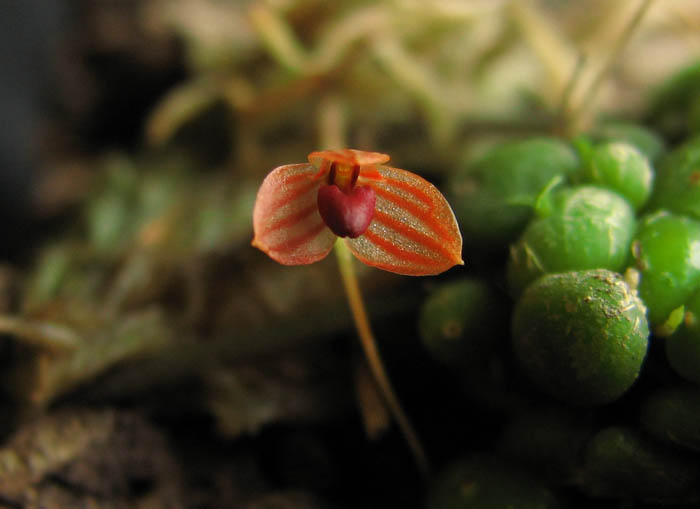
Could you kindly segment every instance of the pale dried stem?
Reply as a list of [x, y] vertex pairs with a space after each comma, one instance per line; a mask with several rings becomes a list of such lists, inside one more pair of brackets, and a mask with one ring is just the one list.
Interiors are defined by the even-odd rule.
[[582, 94], [581, 98], [576, 105], [572, 106], [571, 112], [567, 123], [567, 127], [570, 134], [577, 132], [584, 126], [587, 115], [591, 108], [592, 103], [601, 86], [620, 57], [633, 34], [640, 25], [644, 17], [654, 0], [641, 0], [640, 4], [632, 17], [615, 41], [614, 45], [607, 54], [607, 58], [595, 77], [592, 80], [587, 90]]
[[548, 88], [543, 95], [547, 99], [551, 100], [561, 96], [568, 83], [568, 79], [571, 74], [571, 63], [575, 61], [575, 53], [573, 47], [559, 32], [556, 25], [547, 15], [537, 2], [529, 0], [512, 0], [509, 5], [512, 18], [519, 28], [525, 41], [530, 47], [541, 63], [546, 74], [546, 79], [542, 85]]
[[20, 341], [26, 344], [34, 346], [48, 352], [59, 353], [71, 352], [81, 346], [82, 339], [70, 329], [61, 325], [37, 321], [32, 321], [12, 316], [4, 315], [0, 315], [0, 333], [12, 335]]
[[249, 14], [252, 25], [256, 30], [262, 42], [267, 48], [271, 56], [282, 66], [292, 73], [298, 74], [303, 72], [307, 58], [304, 48], [285, 20], [273, 8], [260, 2], [250, 7]]

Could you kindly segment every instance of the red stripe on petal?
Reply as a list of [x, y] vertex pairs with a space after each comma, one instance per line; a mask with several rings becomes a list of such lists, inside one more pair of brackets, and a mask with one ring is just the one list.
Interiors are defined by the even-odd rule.
[[263, 236], [282, 228], [289, 228], [302, 221], [312, 215], [317, 209], [316, 203], [312, 203], [306, 207], [290, 215], [279, 218], [267, 225], [262, 234]]
[[358, 180], [358, 185], [362, 185], [370, 183], [372, 181], [383, 181], [384, 177], [379, 173], [375, 165], [369, 165], [367, 166], [363, 166], [360, 168], [360, 172]]
[[327, 228], [325, 224], [321, 222], [309, 230], [301, 233], [296, 236], [278, 244], [270, 247], [270, 251], [281, 252], [292, 251], [316, 237], [320, 233]]
[[305, 173], [300, 173], [288, 176], [284, 179], [286, 184], [294, 184], [300, 181], [309, 180], [315, 176], [316, 172], [309, 173], [303, 172]]
[[[272, 209], [278, 209], [287, 205], [313, 189], [319, 187], [319, 182], [309, 181], [309, 182], [294, 188], [288, 187], [285, 193], [280, 195], [277, 200], [270, 203], [269, 206]], [[306, 175], [304, 179], [308, 178]]]
[[285, 265], [308, 264], [324, 258], [332, 247], [335, 237], [325, 225], [318, 214], [316, 189], [322, 184], [321, 180], [314, 180], [317, 169], [309, 164], [297, 164], [279, 167], [272, 171], [264, 180], [258, 193], [253, 213], [254, 239], [253, 244], [275, 260]]
[[431, 265], [436, 261], [431, 257], [425, 256], [415, 252], [404, 249], [390, 241], [368, 230], [364, 235], [370, 241], [388, 253], [402, 260], [420, 264]]
[[[456, 255], [446, 247], [444, 241], [442, 242], [413, 228], [385, 213], [380, 211], [375, 211], [374, 220], [386, 225], [399, 233], [405, 237], [415, 242], [424, 246], [430, 251], [435, 253], [435, 259], [442, 258], [446, 260], [454, 261]], [[457, 262], [462, 261], [459, 258]]]
[[409, 213], [424, 223], [434, 232], [441, 237], [450, 237], [449, 231], [444, 227], [442, 223], [435, 218], [434, 211], [431, 203], [428, 209], [419, 206], [407, 200], [403, 196], [393, 193], [387, 189], [376, 186], [372, 186], [376, 194]]
[[[385, 176], [385, 183], [390, 186], [404, 191], [412, 196], [412, 197], [428, 206], [433, 206], [433, 200], [431, 196], [416, 187], [415, 183], [411, 182], [411, 183]], [[418, 181], [422, 184], [430, 184], [422, 178]]]
[[359, 238], [347, 241], [351, 250], [364, 263], [397, 273], [411, 275], [427, 275], [440, 273], [457, 264], [461, 264], [462, 239], [453, 212], [442, 194], [431, 184], [417, 175], [400, 169], [379, 165], [378, 170], [384, 180], [368, 183], [378, 196], [374, 219], [367, 232]]

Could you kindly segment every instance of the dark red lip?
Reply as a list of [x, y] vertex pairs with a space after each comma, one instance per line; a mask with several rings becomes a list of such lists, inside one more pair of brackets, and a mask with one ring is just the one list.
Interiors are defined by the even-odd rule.
[[365, 186], [354, 187], [350, 192], [345, 193], [337, 186], [333, 184], [320, 187], [317, 200], [319, 212], [326, 225], [330, 228], [333, 233], [340, 237], [356, 238], [363, 234], [369, 226], [374, 215], [376, 200], [375, 192], [371, 187]]

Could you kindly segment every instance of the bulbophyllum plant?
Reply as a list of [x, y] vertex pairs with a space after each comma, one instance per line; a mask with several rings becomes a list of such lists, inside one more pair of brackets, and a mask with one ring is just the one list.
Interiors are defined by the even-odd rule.
[[385, 165], [390, 159], [386, 154], [349, 149], [312, 152], [308, 157], [308, 163], [283, 165], [269, 173], [259, 189], [253, 212], [254, 237], [252, 244], [281, 264], [290, 265], [310, 264], [325, 258], [335, 246], [341, 274], [360, 339], [370, 367], [386, 403], [410, 446], [420, 470], [426, 475], [429, 469], [425, 452], [399, 402], [387, 376], [371, 330], [352, 262], [353, 255], [365, 264], [398, 274], [418, 276], [439, 274], [456, 265], [462, 265], [462, 238], [454, 215], [447, 201], [437, 188], [415, 173]]
[[310, 264], [326, 257], [339, 237], [359, 260], [371, 266], [405, 275], [431, 275], [440, 273], [461, 263], [462, 239], [453, 213], [445, 198], [433, 185], [414, 173], [388, 166], [389, 156], [374, 152], [345, 149], [345, 150], [313, 152], [308, 157], [309, 163], [284, 165], [273, 170], [265, 179], [258, 193], [253, 215], [254, 235], [253, 244], [278, 262], [287, 265]]

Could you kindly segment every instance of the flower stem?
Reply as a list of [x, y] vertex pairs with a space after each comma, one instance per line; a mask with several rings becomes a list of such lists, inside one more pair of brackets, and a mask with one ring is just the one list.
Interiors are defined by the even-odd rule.
[[363, 350], [374, 378], [389, 410], [399, 427], [414, 457], [418, 468], [422, 475], [428, 478], [430, 469], [426, 455], [418, 437], [400, 403], [390, 382], [383, 363], [371, 328], [353, 264], [353, 258], [344, 241], [339, 239], [335, 244], [335, 252], [346, 293]]

